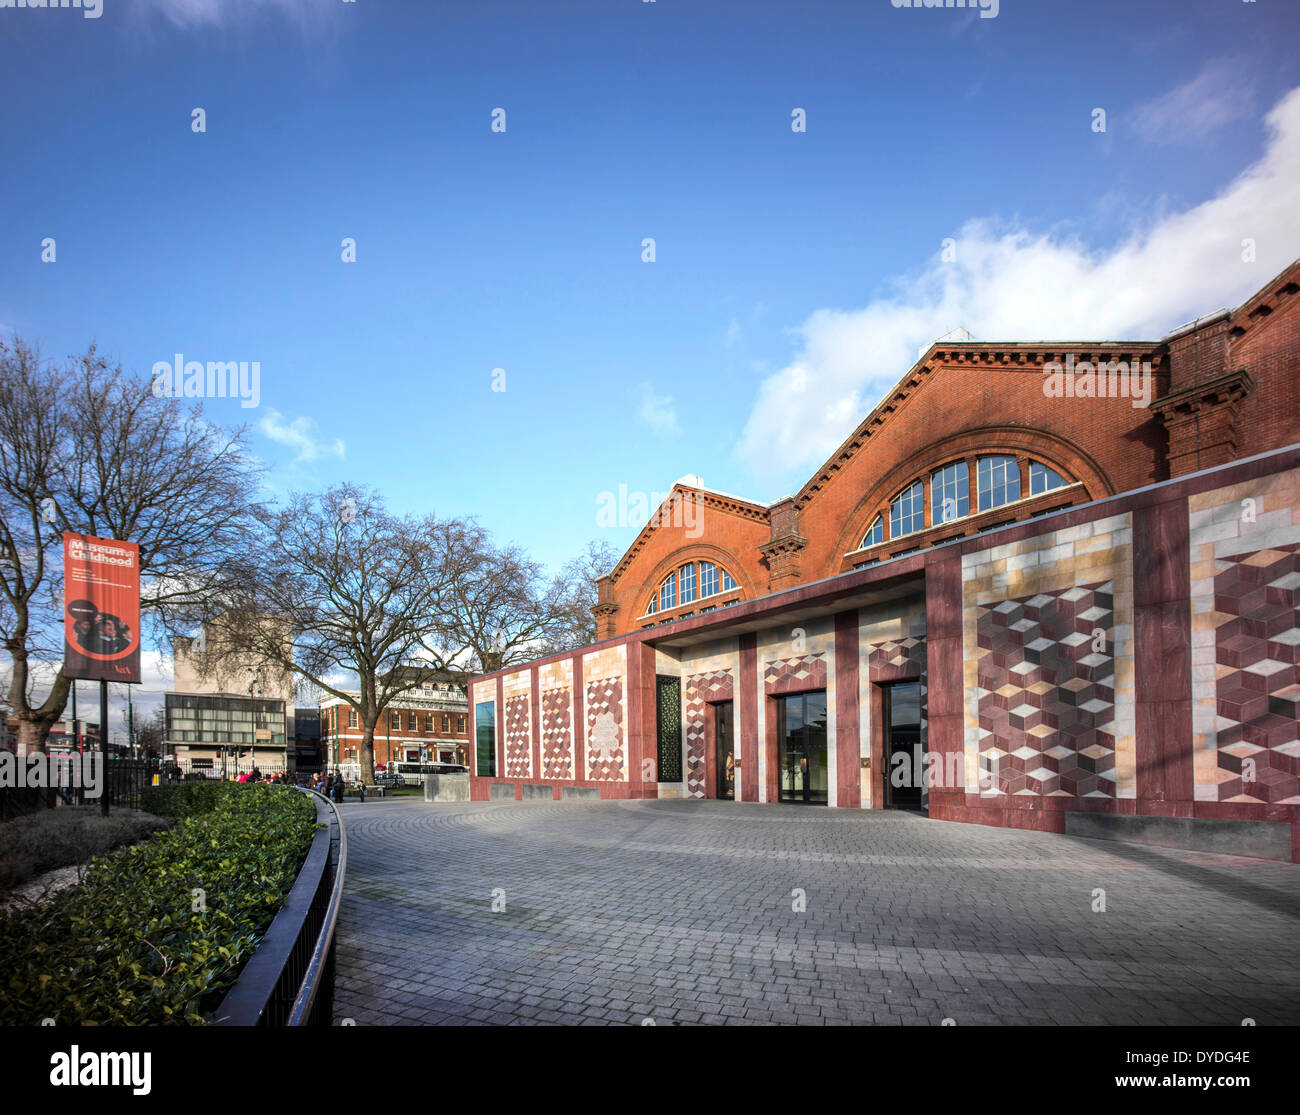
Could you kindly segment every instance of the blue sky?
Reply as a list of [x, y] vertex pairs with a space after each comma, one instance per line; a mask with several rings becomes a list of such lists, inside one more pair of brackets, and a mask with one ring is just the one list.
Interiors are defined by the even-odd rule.
[[[212, 401], [218, 420], [249, 423], [275, 492], [350, 480], [376, 486], [399, 511], [470, 515], [554, 567], [598, 537], [624, 548], [638, 524], [600, 528], [596, 515], [601, 491], [663, 491], [688, 472], [715, 488], [766, 501], [795, 490], [931, 339], [960, 324], [980, 339], [1158, 336], [1191, 317], [1240, 300], [1300, 253], [1294, 173], [1300, 140], [1295, 2], [1002, 0], [996, 19], [965, 10], [896, 10], [889, 1], [478, 0], [473, 3], [312, 0], [104, 0], [104, 13], [1, 9], [0, 328], [41, 342], [48, 356], [80, 352], [91, 340], [141, 373], [178, 352], [190, 359], [260, 361], [261, 406]], [[1247, 236], [1259, 244], [1255, 263], [1240, 261], [1237, 246]], [[342, 238], [356, 238], [357, 262], [340, 261]], [[44, 237], [56, 238], [57, 263], [40, 261]], [[791, 131], [792, 109], [807, 110], [807, 132]], [[792, 395], [787, 380], [802, 368], [808, 389]], [[206, 110], [207, 132], [191, 131], [193, 108]], [[656, 262], [642, 262], [643, 238], [656, 239]], [[489, 128], [496, 107], [506, 109], [506, 133]], [[957, 262], [940, 259], [944, 237], [957, 244]], [[1106, 132], [1092, 130], [1094, 108], [1107, 110]], [[506, 391], [492, 391], [493, 369], [506, 370]]]

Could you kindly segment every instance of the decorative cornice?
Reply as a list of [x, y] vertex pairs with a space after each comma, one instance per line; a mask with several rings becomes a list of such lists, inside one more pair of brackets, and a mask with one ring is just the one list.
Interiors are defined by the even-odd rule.
[[1162, 341], [1097, 341], [1037, 342], [1021, 344], [990, 343], [981, 345], [965, 345], [959, 348], [932, 346], [875, 408], [795, 496], [796, 507], [802, 509], [863, 447], [874, 433], [898, 410], [903, 407], [921, 384], [945, 366], [981, 366], [989, 369], [1040, 373], [1043, 365], [1053, 361], [1062, 361], [1071, 354], [1078, 360], [1106, 363], [1115, 360], [1132, 362], [1135, 357], [1150, 361], [1154, 373], [1164, 362]]
[[789, 534], [762, 544], [758, 547], [763, 556], [769, 560], [774, 557], [792, 555], [801, 552], [807, 545], [809, 540], [805, 537], [797, 534]]
[[1198, 384], [1152, 401], [1149, 405], [1167, 423], [1179, 415], [1189, 415], [1206, 409], [1239, 403], [1253, 392], [1256, 386], [1254, 380], [1245, 369], [1238, 369], [1202, 384]]

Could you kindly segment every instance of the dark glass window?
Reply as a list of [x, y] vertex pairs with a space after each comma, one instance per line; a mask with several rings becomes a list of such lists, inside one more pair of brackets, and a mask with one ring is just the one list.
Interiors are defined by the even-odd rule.
[[480, 777], [495, 777], [495, 756], [496, 741], [495, 718], [495, 702], [487, 702], [476, 705], [476, 764], [475, 773]]
[[815, 691], [777, 698], [778, 732], [778, 771], [779, 799], [783, 801], [826, 804], [828, 799], [827, 732], [826, 691]]

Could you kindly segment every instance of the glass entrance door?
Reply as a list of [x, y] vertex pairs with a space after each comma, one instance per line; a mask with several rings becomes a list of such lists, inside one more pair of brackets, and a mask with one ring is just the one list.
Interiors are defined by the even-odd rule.
[[735, 786], [733, 722], [733, 703], [729, 701], [714, 705], [716, 772], [716, 796], [720, 799], [734, 800]]
[[828, 796], [826, 697], [825, 690], [778, 698], [778, 763], [780, 800], [813, 804], [827, 804]]
[[923, 796], [924, 765], [921, 741], [920, 685], [917, 681], [885, 685], [883, 706], [885, 739], [885, 753], [888, 757], [887, 792], [889, 804], [896, 807], [919, 809], [924, 805]]

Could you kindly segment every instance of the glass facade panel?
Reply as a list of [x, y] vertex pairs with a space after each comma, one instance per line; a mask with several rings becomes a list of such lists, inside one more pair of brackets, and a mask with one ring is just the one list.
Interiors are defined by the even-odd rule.
[[777, 698], [778, 732], [778, 776], [780, 801], [826, 804], [828, 800], [828, 779], [826, 694], [824, 690]]
[[659, 607], [664, 611], [675, 607], [677, 599], [677, 576], [675, 572], [668, 575], [661, 587], [659, 597]]

